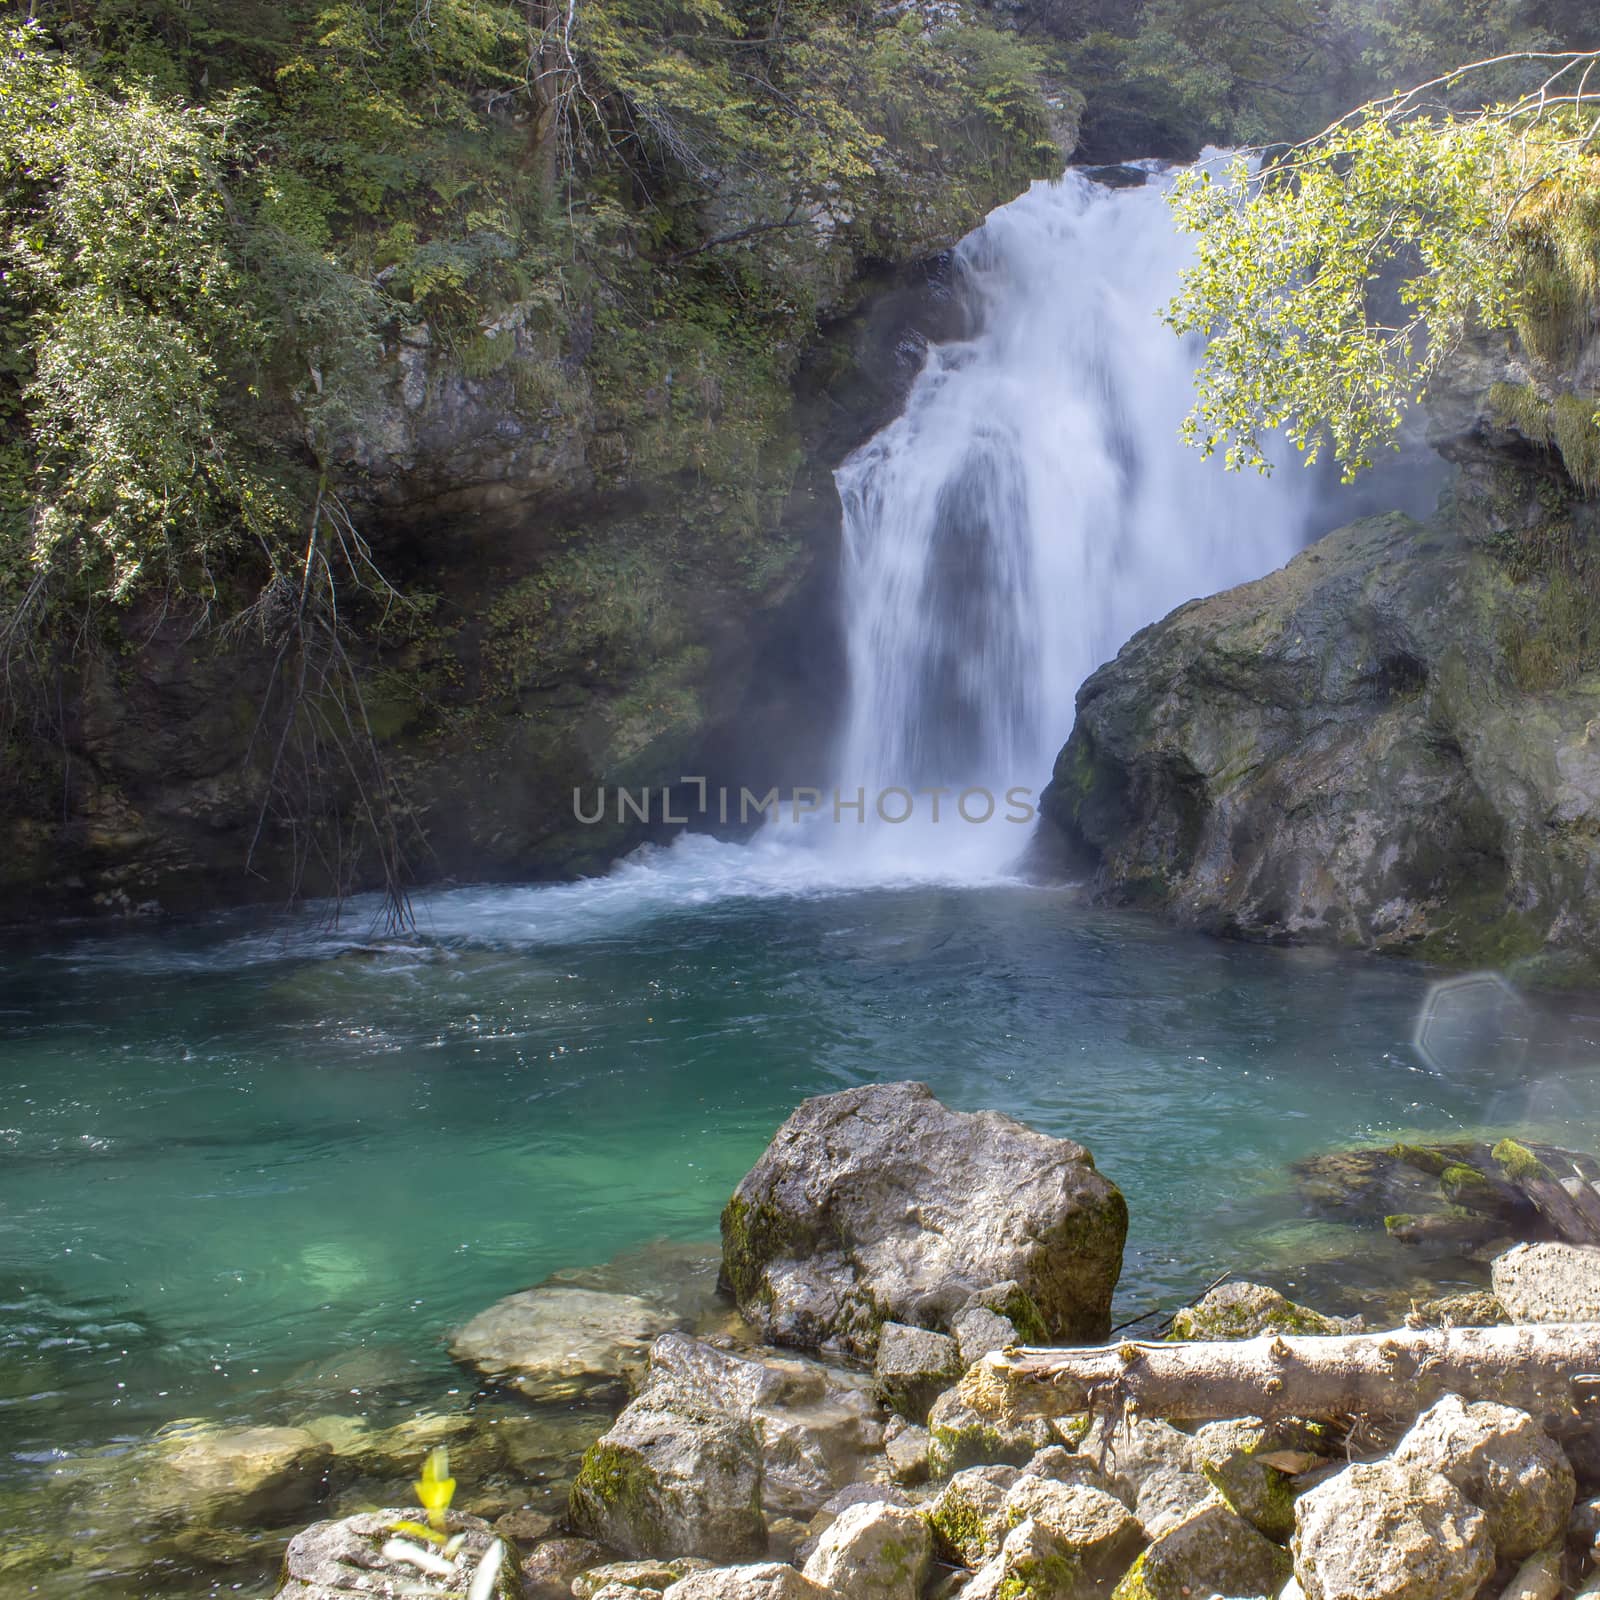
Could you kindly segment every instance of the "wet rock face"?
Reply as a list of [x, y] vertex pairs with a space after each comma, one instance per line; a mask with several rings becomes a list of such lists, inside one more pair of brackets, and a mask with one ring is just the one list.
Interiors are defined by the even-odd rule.
[[1354, 1465], [1306, 1493], [1297, 1504], [1293, 1550], [1295, 1576], [1307, 1600], [1472, 1600], [1494, 1569], [1494, 1553], [1487, 1518], [1447, 1480], [1432, 1472], [1380, 1463]]
[[1523, 959], [1551, 975], [1600, 972], [1600, 761], [1589, 733], [1600, 704], [1592, 678], [1538, 693], [1519, 688], [1519, 640], [1537, 626], [1543, 582], [1515, 583], [1490, 540], [1523, 536], [1519, 526], [1476, 527], [1463, 514], [1446, 527], [1389, 514], [1333, 532], [1271, 576], [1177, 610], [1137, 636], [1079, 690], [1076, 724], [1040, 803], [1049, 833], [1086, 875], [1096, 899], [1157, 909], [1187, 925], [1243, 938], [1324, 943], [1502, 968]]
[[921, 1084], [892, 1082], [807, 1100], [781, 1128], [767, 1151], [739, 1186], [723, 1214], [724, 1273], [744, 1313], [775, 1343], [872, 1353], [888, 1320], [941, 1331], [984, 1288], [1012, 1279], [1047, 1334], [1063, 1339], [1094, 1339], [1106, 1333], [1127, 1225], [1127, 1207], [1117, 1187], [1095, 1170], [1090, 1153], [1068, 1140], [1052, 1139], [1000, 1114], [951, 1112]]

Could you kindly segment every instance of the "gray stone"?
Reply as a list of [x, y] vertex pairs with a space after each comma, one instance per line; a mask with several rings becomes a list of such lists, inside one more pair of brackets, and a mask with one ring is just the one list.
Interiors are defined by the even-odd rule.
[[625, 1387], [629, 1376], [642, 1369], [650, 1341], [678, 1325], [676, 1317], [640, 1297], [552, 1283], [509, 1296], [478, 1314], [451, 1337], [451, 1357], [492, 1381], [537, 1398], [558, 1399]]
[[1600, 1248], [1553, 1242], [1519, 1245], [1494, 1260], [1491, 1269], [1494, 1294], [1512, 1322], [1523, 1323], [1600, 1321]]
[[721, 1560], [765, 1552], [767, 1534], [762, 1506], [764, 1472], [761, 1437], [749, 1417], [718, 1403], [709, 1402], [666, 1363], [658, 1367], [653, 1357], [651, 1371], [640, 1394], [585, 1455], [570, 1496], [569, 1517], [575, 1529], [633, 1558], [699, 1555]]
[[1130, 1507], [1136, 1506], [1141, 1485], [1158, 1470], [1169, 1469], [1187, 1472], [1199, 1471], [1192, 1437], [1162, 1420], [1137, 1417], [1116, 1420], [1097, 1415], [1076, 1443], [1079, 1452], [1104, 1472], [1113, 1491]]
[[[346, 1600], [403, 1593], [419, 1588], [422, 1575], [416, 1567], [383, 1555], [384, 1546], [394, 1538], [392, 1523], [413, 1514], [403, 1510], [388, 1510], [317, 1523], [295, 1535], [285, 1552], [281, 1583], [274, 1600]], [[514, 1546], [497, 1538], [482, 1519], [451, 1513], [448, 1520], [449, 1531], [466, 1535], [453, 1561], [455, 1577], [445, 1582], [464, 1592], [482, 1563], [498, 1551], [498, 1575], [492, 1591], [494, 1600], [525, 1600]]]
[[780, 1563], [766, 1563], [718, 1568], [691, 1574], [666, 1590], [666, 1600], [840, 1600], [828, 1591], [813, 1583], [793, 1567]]
[[1477, 462], [1455, 485], [1447, 510], [1425, 525], [1393, 512], [1325, 535], [1277, 573], [1178, 609], [1136, 636], [1078, 689], [1076, 725], [1039, 803], [1055, 847], [1101, 903], [1136, 903], [1189, 925], [1256, 939], [1321, 943], [1592, 981], [1600, 965], [1600, 754], [1588, 731], [1595, 713], [1591, 694], [1550, 692], [1547, 668], [1526, 663], [1530, 644], [1560, 648], [1533, 631], [1549, 574], [1522, 581], [1499, 551], [1533, 549], [1554, 536], [1549, 458], [1502, 430], [1494, 443], [1474, 425], [1464, 448]]
[[898, 1484], [913, 1485], [923, 1483], [929, 1477], [931, 1436], [926, 1428], [896, 1418], [885, 1431], [885, 1454], [893, 1480]]
[[1564, 1454], [1543, 1428], [1524, 1412], [1489, 1402], [1465, 1403], [1456, 1396], [1446, 1396], [1418, 1418], [1390, 1458], [1396, 1466], [1436, 1472], [1454, 1484], [1468, 1501], [1486, 1513], [1489, 1536], [1499, 1559], [1519, 1561], [1541, 1549], [1559, 1534], [1572, 1512], [1576, 1492], [1574, 1474]]
[[985, 1565], [961, 1592], [962, 1600], [1101, 1600], [1139, 1542], [1138, 1528], [1124, 1508], [1110, 1500], [1124, 1521], [1113, 1528], [1104, 1519], [1092, 1517], [1075, 1529], [1029, 1515], [1007, 1531], [999, 1554]]
[[1231, 1508], [1270, 1538], [1280, 1542], [1288, 1539], [1294, 1528], [1294, 1493], [1289, 1473], [1261, 1458], [1269, 1456], [1295, 1456], [1299, 1471], [1315, 1465], [1321, 1453], [1313, 1448], [1321, 1440], [1312, 1430], [1292, 1422], [1265, 1423], [1253, 1418], [1208, 1423], [1193, 1435], [1196, 1468]]
[[1233, 1279], [1209, 1291], [1199, 1302], [1176, 1313], [1170, 1335], [1177, 1340], [1235, 1340], [1251, 1338], [1264, 1333], [1327, 1335], [1361, 1332], [1364, 1324], [1360, 1318], [1332, 1318], [1293, 1302], [1269, 1287]]
[[1165, 1528], [1136, 1561], [1116, 1591], [1114, 1600], [1187, 1600], [1191, 1596], [1226, 1596], [1253, 1597], [1274, 1595], [1291, 1572], [1287, 1554], [1219, 1500], [1201, 1504], [1185, 1518]]
[[962, 1371], [986, 1355], [1018, 1342], [1017, 1331], [1009, 1318], [985, 1305], [974, 1305], [963, 1309], [952, 1318], [951, 1331], [957, 1342]]
[[931, 1567], [932, 1553], [930, 1532], [924, 1519], [911, 1510], [885, 1501], [860, 1503], [847, 1508], [822, 1535], [804, 1565], [804, 1575], [820, 1586], [855, 1600], [917, 1600]]
[[833, 1345], [868, 1354], [885, 1320], [941, 1329], [984, 1287], [1013, 1279], [1031, 1298], [1051, 1336], [1090, 1340], [1106, 1333], [1127, 1223], [1126, 1203], [1080, 1145], [1042, 1135], [997, 1112], [959, 1113], [944, 1107], [922, 1084], [889, 1082], [808, 1100], [789, 1118], [723, 1212], [724, 1272], [744, 1314], [778, 1344]]
[[585, 1571], [607, 1560], [607, 1552], [603, 1546], [587, 1538], [557, 1537], [541, 1541], [522, 1561], [522, 1575], [526, 1600], [570, 1600], [573, 1582]]
[[1210, 1482], [1198, 1473], [1171, 1467], [1161, 1467], [1152, 1472], [1140, 1484], [1134, 1509], [1147, 1537], [1153, 1539], [1185, 1518], [1201, 1506], [1219, 1498]]
[[662, 1591], [691, 1571], [708, 1569], [713, 1563], [697, 1558], [681, 1558], [674, 1561], [638, 1561], [606, 1563], [586, 1570], [572, 1580], [569, 1591], [576, 1600], [598, 1600], [607, 1589], [618, 1589], [630, 1592], [642, 1589]]
[[884, 1427], [874, 1407], [869, 1376], [789, 1352], [767, 1351], [731, 1352], [680, 1334], [670, 1334], [652, 1345], [648, 1373], [639, 1397], [669, 1397], [675, 1406], [698, 1412], [718, 1410], [753, 1426], [762, 1443], [764, 1504], [770, 1513], [806, 1518], [838, 1490], [881, 1469]]
[[875, 1357], [873, 1391], [878, 1403], [914, 1422], [925, 1423], [931, 1406], [943, 1391], [956, 1385], [965, 1370], [957, 1341], [947, 1335], [888, 1321], [881, 1328]]
[[1021, 1465], [1040, 1449], [1060, 1441], [1055, 1423], [1020, 1408], [1005, 1387], [991, 1382], [982, 1364], [972, 1367], [955, 1388], [940, 1394], [929, 1414], [930, 1470], [936, 1476], [943, 1476], [972, 1465], [1002, 1463]]
[[1296, 1503], [1296, 1529], [1292, 1543], [1295, 1576], [1308, 1600], [1472, 1600], [1494, 1569], [1495, 1559], [1486, 1516], [1440, 1475], [1380, 1462], [1353, 1465], [1310, 1490]]
[[955, 1473], [928, 1509], [928, 1521], [940, 1555], [954, 1564], [974, 1569], [998, 1554], [1006, 1528], [1004, 1509], [1007, 1495], [1023, 1475], [1015, 1468], [1002, 1465], [972, 1467]]

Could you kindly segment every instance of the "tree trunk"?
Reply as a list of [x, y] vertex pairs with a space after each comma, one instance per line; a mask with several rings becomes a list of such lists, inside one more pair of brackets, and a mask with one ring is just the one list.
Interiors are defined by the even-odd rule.
[[1199, 1421], [1249, 1416], [1339, 1420], [1356, 1415], [1395, 1420], [1409, 1419], [1446, 1394], [1501, 1403], [1529, 1412], [1557, 1431], [1570, 1433], [1600, 1419], [1600, 1323], [1395, 1331], [1334, 1337], [1265, 1336], [1242, 1341], [1135, 1343], [1076, 1349], [1015, 1349], [986, 1356], [979, 1384], [987, 1400], [1020, 1414], [1068, 1415], [1093, 1409], [1119, 1411], [1126, 1403], [1147, 1416]]

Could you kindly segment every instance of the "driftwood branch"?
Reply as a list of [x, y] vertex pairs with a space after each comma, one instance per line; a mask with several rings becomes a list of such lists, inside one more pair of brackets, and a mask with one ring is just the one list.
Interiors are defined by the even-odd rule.
[[987, 1401], [1015, 1414], [1061, 1416], [1095, 1410], [1116, 1414], [1127, 1407], [1149, 1416], [1199, 1421], [1251, 1416], [1337, 1421], [1354, 1415], [1405, 1421], [1452, 1392], [1469, 1400], [1492, 1400], [1532, 1413], [1557, 1432], [1570, 1432], [1600, 1419], [1600, 1323], [1393, 1331], [1362, 1335], [1300, 1337], [1264, 1336], [1249, 1340], [1176, 1343], [1131, 1342], [1077, 1349], [1016, 1348], [987, 1356], [967, 1382], [977, 1379]]

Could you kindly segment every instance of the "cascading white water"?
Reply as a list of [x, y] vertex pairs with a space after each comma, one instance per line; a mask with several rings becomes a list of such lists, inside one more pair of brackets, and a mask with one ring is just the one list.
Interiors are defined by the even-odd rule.
[[992, 873], [1019, 852], [1018, 827], [963, 824], [947, 804], [939, 826], [928, 826], [926, 804], [907, 826], [875, 822], [869, 798], [887, 787], [1040, 791], [1072, 725], [1074, 695], [1081, 681], [1136, 631], [1183, 601], [1267, 573], [1304, 544], [1315, 497], [1309, 477], [1291, 465], [1270, 478], [1224, 472], [1180, 440], [1197, 355], [1160, 322], [1190, 248], [1174, 226], [1159, 177], [1140, 188], [1113, 190], [1071, 173], [994, 212], [956, 251], [957, 292], [968, 298], [973, 337], [932, 349], [901, 417], [852, 456], [836, 474], [844, 511], [844, 603], [851, 689], [836, 774], [841, 788], [869, 794], [867, 824], [828, 826], [824, 848], [862, 859], [890, 852], [909, 868], [918, 857], [936, 872]]
[[[1007, 790], [1024, 789], [1035, 802], [1071, 729], [1076, 688], [1135, 632], [1182, 602], [1267, 573], [1306, 543], [1319, 497], [1315, 481], [1289, 464], [1271, 479], [1225, 472], [1181, 442], [1198, 351], [1178, 341], [1159, 320], [1188, 254], [1155, 174], [1143, 188], [1109, 189], [1070, 172], [998, 210], [956, 250], [955, 291], [965, 298], [971, 337], [932, 349], [902, 414], [837, 471], [844, 518], [844, 599], [850, 690], [834, 775], [816, 774], [822, 810], [800, 818], [790, 802], [745, 845], [694, 832], [629, 857], [601, 880], [439, 900], [430, 913], [439, 929], [460, 915], [476, 928], [534, 918], [563, 937], [589, 937], [662, 911], [742, 897], [791, 895], [913, 882], [981, 883], [1011, 876], [1032, 830], [1008, 821]], [[907, 822], [880, 820], [873, 801], [886, 790], [948, 789], [937, 824], [924, 794]], [[970, 788], [996, 796], [996, 814], [984, 823], [963, 821], [954, 800]]]

